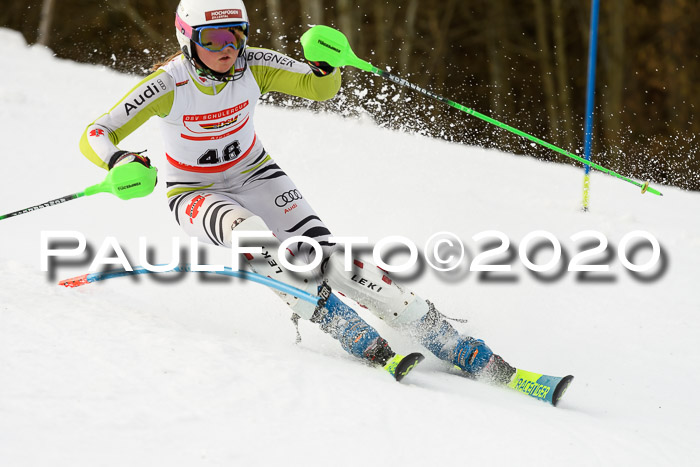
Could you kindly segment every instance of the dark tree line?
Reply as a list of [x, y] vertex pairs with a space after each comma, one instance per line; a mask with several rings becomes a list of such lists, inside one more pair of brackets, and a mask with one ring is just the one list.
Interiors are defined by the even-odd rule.
[[[246, 4], [252, 23], [250, 44], [272, 48], [300, 59], [299, 36], [312, 24], [328, 24], [345, 32], [358, 56], [454, 100], [574, 152], [582, 147], [590, 8], [590, 0], [297, 0], [248, 0]], [[605, 0], [601, 2], [595, 124], [594, 161], [617, 171], [641, 178], [700, 191], [700, 122], [698, 118], [700, 87], [700, 3], [696, 0]], [[105, 64], [126, 72], [145, 73], [151, 64], [177, 50], [173, 22], [177, 0], [30, 0], [23, 2], [15, 1], [0, 10], [0, 25], [20, 30], [29, 43], [41, 42], [53, 49], [58, 56], [84, 62]], [[330, 110], [349, 115], [365, 112], [385, 127], [406, 129], [445, 139], [496, 148], [562, 162], [564, 158], [468, 116], [356, 70], [345, 70], [343, 95], [328, 103], [318, 104], [270, 95], [268, 102]]]

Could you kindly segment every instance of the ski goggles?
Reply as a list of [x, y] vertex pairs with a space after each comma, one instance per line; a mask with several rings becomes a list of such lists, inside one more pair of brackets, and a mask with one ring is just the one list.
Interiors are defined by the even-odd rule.
[[231, 23], [219, 25], [192, 27], [188, 25], [176, 14], [176, 27], [181, 33], [194, 42], [209, 51], [214, 52], [219, 52], [227, 47], [231, 47], [236, 50], [240, 50], [245, 46], [246, 40], [246, 33], [248, 25], [246, 22]]

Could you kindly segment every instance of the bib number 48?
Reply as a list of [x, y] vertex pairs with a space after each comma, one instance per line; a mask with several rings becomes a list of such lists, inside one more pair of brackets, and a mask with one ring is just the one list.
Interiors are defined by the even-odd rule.
[[214, 165], [235, 160], [242, 152], [239, 141], [237, 140], [224, 147], [222, 151], [222, 155], [220, 157], [218, 149], [209, 149], [198, 158], [198, 165]]

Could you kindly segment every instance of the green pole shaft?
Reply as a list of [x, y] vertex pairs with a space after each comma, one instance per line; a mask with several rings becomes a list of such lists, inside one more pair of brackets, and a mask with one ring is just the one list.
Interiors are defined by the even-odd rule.
[[618, 178], [641, 188], [643, 193], [648, 192], [662, 197], [662, 193], [655, 189], [648, 186], [648, 182], [642, 183], [631, 179], [590, 161], [584, 158], [571, 153], [543, 140], [518, 129], [487, 116], [426, 89], [420, 87], [386, 71], [382, 70], [370, 65], [371, 68], [363, 67], [366, 70], [400, 85], [410, 88], [427, 96], [503, 129], [508, 131], [565, 156], [573, 159], [607, 174]]
[[588, 167], [591, 167], [641, 188], [642, 193], [649, 192], [661, 196], [660, 192], [650, 187], [648, 181], [644, 183], [638, 182], [562, 149], [554, 145], [478, 112], [416, 85], [404, 79], [376, 67], [370, 63], [357, 57], [350, 46], [346, 36], [342, 32], [323, 25], [316, 25], [304, 33], [300, 39], [306, 59], [312, 61], [323, 61], [334, 67], [351, 66], [369, 72], [416, 91], [475, 117], [527, 139], [537, 144], [580, 162]]

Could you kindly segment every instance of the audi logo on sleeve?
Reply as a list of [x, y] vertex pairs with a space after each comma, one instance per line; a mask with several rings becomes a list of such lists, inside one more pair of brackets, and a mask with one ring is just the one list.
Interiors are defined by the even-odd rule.
[[303, 198], [298, 190], [294, 189], [294, 190], [289, 191], [277, 196], [275, 199], [275, 205], [281, 208], [285, 206], [292, 202]]

